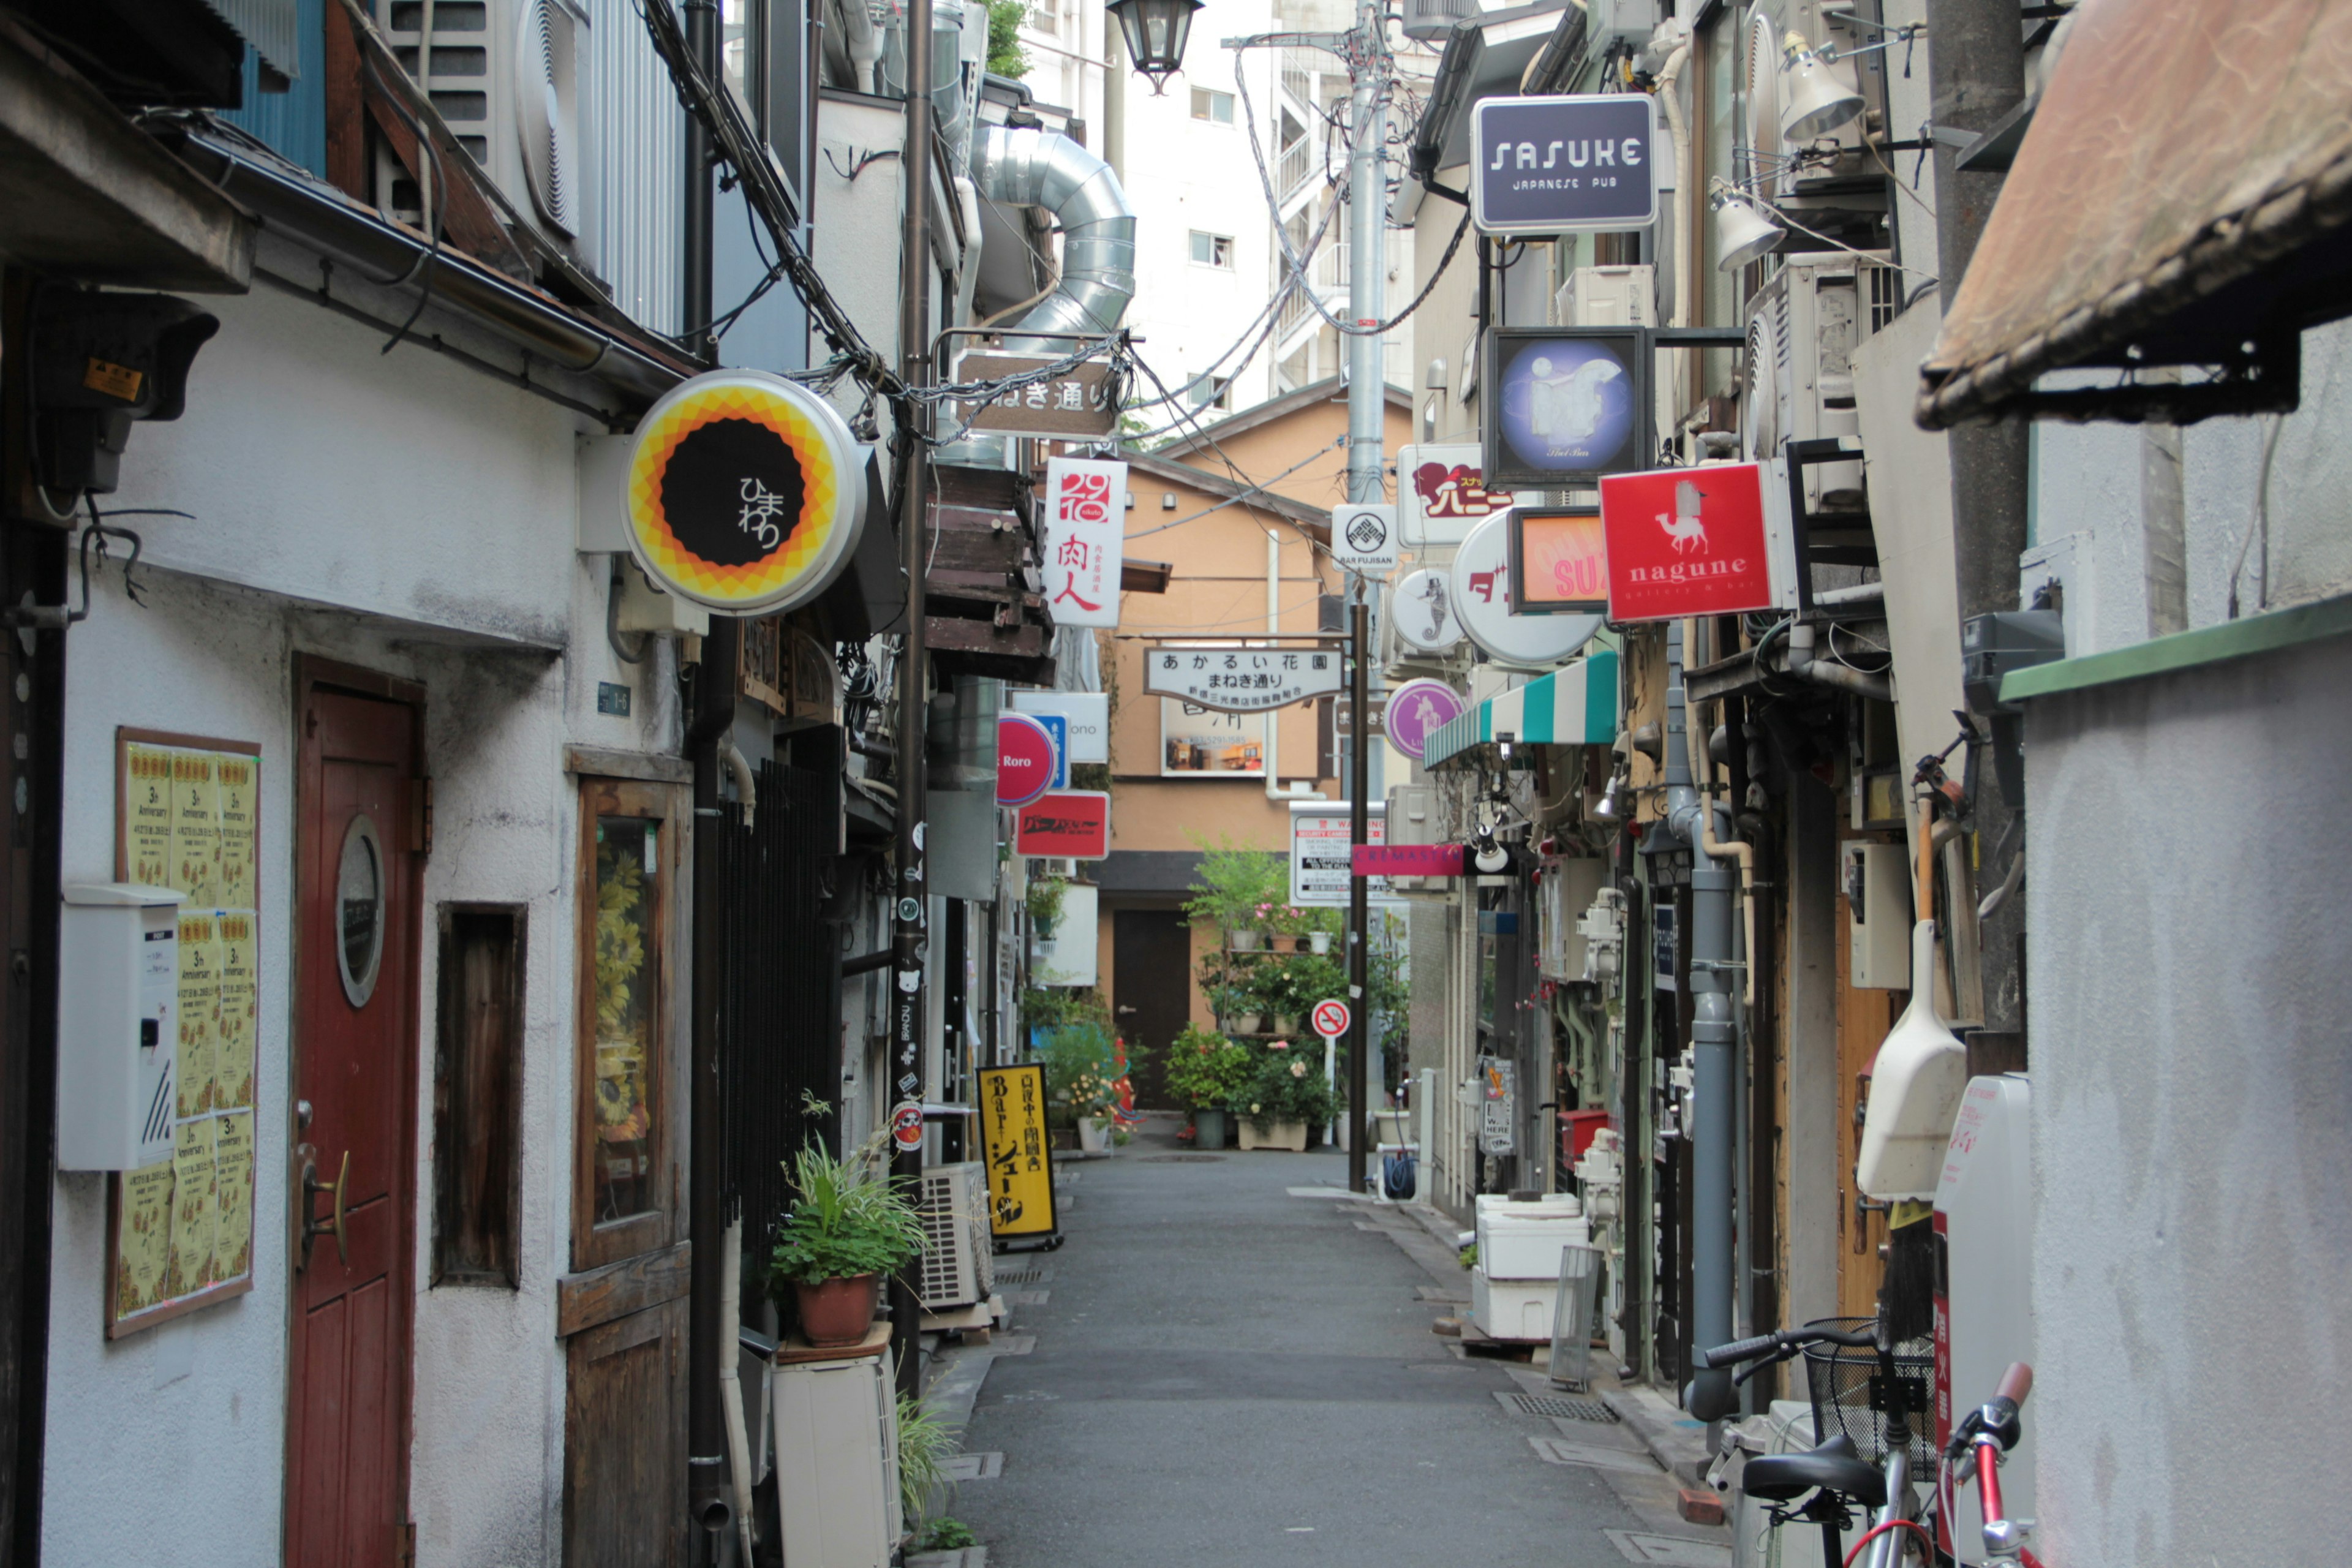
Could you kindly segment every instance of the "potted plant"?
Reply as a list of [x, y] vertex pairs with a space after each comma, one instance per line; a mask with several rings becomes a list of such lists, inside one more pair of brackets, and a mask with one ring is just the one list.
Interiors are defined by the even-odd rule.
[[1326, 907], [1316, 907], [1304, 911], [1307, 921], [1303, 929], [1307, 951], [1316, 955], [1328, 954], [1339, 928], [1339, 915], [1338, 910]]
[[820, 1145], [810, 1145], [796, 1155], [790, 1171], [794, 1200], [781, 1226], [772, 1258], [772, 1281], [789, 1284], [804, 1338], [814, 1346], [853, 1344], [866, 1337], [876, 1313], [882, 1279], [923, 1251], [923, 1233], [918, 1210], [888, 1178], [878, 1137], [844, 1160]]
[[1243, 1149], [1273, 1148], [1304, 1152], [1309, 1129], [1329, 1120], [1333, 1108], [1332, 1097], [1318, 1065], [1285, 1039], [1271, 1043], [1257, 1065], [1242, 1130]]
[[1044, 1034], [1040, 1056], [1046, 1069], [1049, 1113], [1058, 1110], [1075, 1125], [1081, 1149], [1091, 1153], [1108, 1150], [1109, 1124], [1125, 1075], [1118, 1063], [1118, 1043], [1108, 1030], [1097, 1022], [1068, 1023]]
[[1245, 848], [1226, 842], [1214, 848], [1204, 848], [1185, 908], [1189, 919], [1212, 924], [1223, 931], [1223, 945], [1235, 952], [1257, 951], [1265, 922], [1260, 910], [1275, 903], [1286, 873], [1286, 862], [1272, 851]]
[[1198, 1148], [1213, 1149], [1224, 1147], [1226, 1113], [1251, 1085], [1255, 1068], [1249, 1049], [1189, 1024], [1170, 1047], [1166, 1078], [1169, 1091], [1192, 1110]]

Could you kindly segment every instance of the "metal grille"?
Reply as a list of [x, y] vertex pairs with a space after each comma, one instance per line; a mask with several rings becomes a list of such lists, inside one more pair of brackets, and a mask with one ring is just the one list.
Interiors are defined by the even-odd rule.
[[994, 1284], [1001, 1288], [1006, 1286], [1028, 1286], [1037, 1284], [1045, 1278], [1045, 1272], [1042, 1268], [1031, 1267], [1013, 1269], [1000, 1268], [994, 1272]]
[[1509, 1396], [1509, 1404], [1528, 1415], [1600, 1423], [1616, 1423], [1619, 1419], [1617, 1413], [1606, 1405], [1598, 1401], [1566, 1397], [1517, 1394]]
[[840, 1094], [839, 939], [818, 916], [824, 901], [818, 875], [836, 846], [839, 785], [835, 775], [770, 763], [758, 769], [755, 822], [747, 828], [731, 805], [719, 819], [701, 818], [699, 831], [719, 833], [723, 914], [719, 1067], [726, 1140], [723, 1201], [744, 1219], [744, 1245], [757, 1256], [769, 1250], [788, 1194], [784, 1163], [810, 1140], [833, 1141], [837, 1111], [816, 1117], [803, 1115], [803, 1092], [831, 1104]]

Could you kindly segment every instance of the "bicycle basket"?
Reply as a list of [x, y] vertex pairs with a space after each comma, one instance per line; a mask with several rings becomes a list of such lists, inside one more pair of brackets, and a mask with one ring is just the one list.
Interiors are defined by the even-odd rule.
[[[1818, 1342], [1805, 1346], [1804, 1355], [1817, 1436], [1822, 1442], [1842, 1433], [1852, 1440], [1863, 1459], [1873, 1466], [1884, 1465], [1886, 1456], [1885, 1430], [1891, 1400], [1874, 1349]], [[1895, 1356], [1898, 1396], [1911, 1426], [1910, 1458], [1915, 1476], [1931, 1475], [1936, 1458], [1932, 1405], [1934, 1366], [1932, 1340], [1921, 1339], [1898, 1344]], [[1874, 1318], [1831, 1318], [1806, 1324], [1850, 1331], [1874, 1329]]]

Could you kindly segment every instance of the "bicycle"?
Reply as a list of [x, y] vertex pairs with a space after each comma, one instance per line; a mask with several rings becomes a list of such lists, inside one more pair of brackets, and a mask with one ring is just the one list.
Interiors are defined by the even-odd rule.
[[[2032, 1368], [2025, 1363], [2012, 1363], [1998, 1384], [1992, 1398], [1958, 1421], [1942, 1456], [1946, 1468], [1972, 1455], [1983, 1520], [1980, 1534], [1990, 1563], [2015, 1563], [2025, 1568], [2045, 1568], [2025, 1543], [2032, 1529], [2032, 1521], [2009, 1520], [2003, 1504], [1998, 1469], [2001, 1455], [2014, 1447], [2021, 1435], [2021, 1409], [2033, 1384]], [[1953, 1490], [1948, 1474], [1938, 1483], [1939, 1523], [1948, 1521]], [[1948, 1533], [1957, 1538], [1957, 1528], [1949, 1528]]]
[[[1892, 1397], [1885, 1413], [1884, 1465], [1874, 1468], [1862, 1458], [1851, 1436], [1841, 1433], [1802, 1454], [1759, 1455], [1748, 1459], [1739, 1482], [1745, 1493], [1768, 1503], [1774, 1529], [1790, 1522], [1813, 1522], [1822, 1531], [1824, 1568], [1847, 1568], [1869, 1551], [1869, 1568], [1900, 1568], [1906, 1531], [1918, 1539], [1929, 1564], [1938, 1561], [1936, 1537], [1917, 1518], [1910, 1460], [1911, 1433], [1904, 1399]], [[1729, 1384], [1736, 1388], [1762, 1368], [1794, 1359], [1810, 1344], [1825, 1343], [1876, 1352], [1883, 1386], [1891, 1392], [1901, 1387], [1892, 1344], [1881, 1331], [1811, 1327], [1782, 1331], [1708, 1349], [1698, 1357], [1705, 1367], [1718, 1370], [1748, 1362]], [[1877, 1510], [1872, 1523], [1850, 1552], [1841, 1552], [1842, 1537], [1856, 1507]], [[1692, 1413], [1710, 1421], [1730, 1414], [1729, 1408], [1708, 1410], [1695, 1405]]]

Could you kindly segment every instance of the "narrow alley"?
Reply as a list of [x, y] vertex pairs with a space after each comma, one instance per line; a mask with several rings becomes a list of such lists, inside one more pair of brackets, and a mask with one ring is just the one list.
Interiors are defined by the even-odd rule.
[[[1066, 1248], [1000, 1258], [1000, 1286], [1014, 1304], [1013, 1331], [950, 1360], [935, 1389], [950, 1397], [984, 1363], [963, 1441], [965, 1474], [948, 1510], [985, 1542], [987, 1568], [1099, 1568], [1182, 1561], [1236, 1565], [1380, 1562], [1391, 1564], [1597, 1565], [1626, 1563], [1728, 1563], [1727, 1531], [1688, 1525], [1674, 1516], [1675, 1489], [1622, 1422], [1559, 1421], [1516, 1408], [1516, 1396], [1563, 1398], [1528, 1363], [1466, 1357], [1430, 1322], [1465, 1309], [1470, 1277], [1406, 1210], [1339, 1196], [1344, 1155], [1180, 1151], [1176, 1119], [1158, 1116], [1113, 1158], [1063, 1164]], [[1599, 1463], [1548, 1463], [1533, 1439], [1581, 1444]], [[1465, 1465], [1490, 1480], [1475, 1490], [1454, 1484]]]

